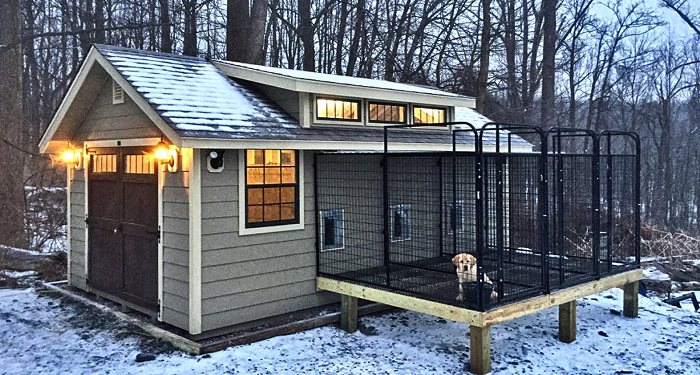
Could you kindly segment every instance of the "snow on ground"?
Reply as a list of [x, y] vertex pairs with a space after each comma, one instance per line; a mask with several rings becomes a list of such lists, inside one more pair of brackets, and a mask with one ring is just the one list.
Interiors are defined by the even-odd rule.
[[667, 281], [671, 280], [670, 276], [667, 274], [663, 272], [656, 267], [655, 266], [652, 266], [648, 267], [643, 270], [644, 274], [644, 279], [647, 280], [663, 281]]
[[[207, 374], [212, 373], [277, 374], [326, 373], [330, 374], [421, 373], [457, 374], [468, 371], [468, 330], [464, 325], [412, 312], [398, 311], [360, 319], [360, 332], [348, 335], [332, 325], [292, 335], [279, 337], [202, 356], [192, 356], [175, 351], [111, 315], [43, 290], [27, 289], [0, 289], [0, 374], [46, 373], [135, 374]], [[640, 296], [640, 319], [621, 317], [622, 291], [616, 289], [578, 301], [578, 340], [570, 345], [557, 341], [557, 312], [556, 308], [493, 327], [492, 344], [494, 374], [613, 374], [687, 374], [700, 372], [700, 314], [672, 307]], [[135, 363], [136, 354], [144, 352], [156, 353], [155, 361]]]

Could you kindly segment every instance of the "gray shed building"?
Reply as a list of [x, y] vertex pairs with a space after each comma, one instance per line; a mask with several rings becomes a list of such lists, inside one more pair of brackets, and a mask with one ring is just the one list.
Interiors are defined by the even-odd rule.
[[[317, 217], [314, 207], [313, 154], [319, 151], [382, 151], [382, 127], [388, 124], [422, 124], [467, 121], [477, 126], [489, 121], [472, 110], [475, 99], [419, 86], [266, 67], [98, 45], [91, 49], [40, 143], [41, 152], [55, 154], [65, 151], [68, 162], [68, 202], [69, 284], [153, 315], [161, 321], [199, 337], [274, 316], [336, 302], [338, 295], [316, 291]], [[392, 133], [392, 150], [447, 151], [453, 147], [450, 132], [398, 130]], [[515, 146], [528, 150], [530, 145], [521, 142]], [[333, 238], [323, 245], [333, 250]]]

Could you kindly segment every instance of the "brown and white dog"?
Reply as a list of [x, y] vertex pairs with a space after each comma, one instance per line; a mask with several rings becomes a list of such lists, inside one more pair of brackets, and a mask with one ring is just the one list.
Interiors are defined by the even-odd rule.
[[[452, 263], [456, 266], [456, 272], [458, 277], [459, 289], [459, 293], [456, 299], [461, 301], [464, 300], [464, 293], [463, 284], [465, 283], [477, 281], [477, 259], [472, 255], [465, 253], [456, 254], [452, 259]], [[493, 285], [492, 282], [486, 274], [484, 274], [484, 282]], [[492, 291], [491, 298], [497, 298], [498, 294], [494, 291]]]

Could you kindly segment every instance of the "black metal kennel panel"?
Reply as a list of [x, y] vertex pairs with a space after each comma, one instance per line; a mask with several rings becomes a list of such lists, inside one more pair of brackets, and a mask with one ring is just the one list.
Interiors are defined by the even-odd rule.
[[550, 250], [550, 267], [552, 288], [561, 288], [594, 279], [600, 275], [599, 249], [599, 201], [600, 183], [598, 171], [599, 161], [597, 150], [597, 138], [596, 133], [574, 129], [557, 128], [549, 130], [549, 162], [550, 174], [549, 178]]
[[[546, 132], [536, 127], [505, 124], [490, 124], [478, 131], [471, 129], [453, 131], [452, 152], [390, 152], [386, 139], [384, 153], [319, 153], [314, 156], [318, 274], [421, 298], [476, 310], [484, 310], [626, 270], [639, 265], [639, 142], [632, 133], [596, 133], [558, 128]], [[452, 258], [459, 253], [468, 253], [477, 259], [476, 275], [469, 274], [462, 299], [457, 300], [459, 285]]]
[[640, 144], [638, 136], [633, 133], [625, 132], [605, 131], [600, 134], [600, 174], [601, 186], [600, 245], [601, 273], [610, 274], [636, 266], [639, 262], [641, 236], [640, 235]]

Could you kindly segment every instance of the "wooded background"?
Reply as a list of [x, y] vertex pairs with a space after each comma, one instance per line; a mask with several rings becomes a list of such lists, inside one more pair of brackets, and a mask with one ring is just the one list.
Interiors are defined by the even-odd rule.
[[642, 188], [643, 219], [662, 228], [700, 232], [700, 8], [690, 0], [611, 1], [607, 0], [204, 0], [3, 0], [0, 4], [0, 127], [0, 243], [21, 245], [27, 242], [23, 220], [27, 206], [24, 186], [63, 186], [63, 171], [54, 172], [44, 156], [37, 155], [37, 143], [93, 42], [313, 71], [435, 86], [444, 90], [476, 97], [478, 109], [494, 120], [597, 130], [612, 129], [637, 131], [643, 142]]

